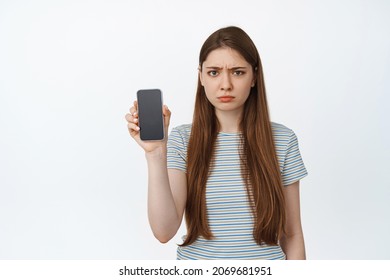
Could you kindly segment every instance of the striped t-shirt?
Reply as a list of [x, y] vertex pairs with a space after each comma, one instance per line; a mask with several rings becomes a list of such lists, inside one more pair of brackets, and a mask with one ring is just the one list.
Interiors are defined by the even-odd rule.
[[[239, 149], [241, 133], [226, 133], [222, 132], [217, 135], [215, 150], [215, 155], [206, 186], [206, 206], [209, 226], [213, 236], [213, 240], [207, 240], [201, 236], [193, 243], [187, 246], [177, 247], [177, 259], [285, 259], [285, 255], [280, 246], [270, 246], [266, 244], [258, 245], [253, 237], [254, 220], [247, 195], [246, 187], [241, 174]], [[297, 138], [292, 130], [280, 124], [271, 123], [282, 179], [283, 185], [286, 186], [295, 182], [306, 176], [307, 172], [300, 155]], [[187, 150], [192, 125], [188, 124], [173, 128], [168, 140], [168, 168], [181, 170], [186, 172]]]

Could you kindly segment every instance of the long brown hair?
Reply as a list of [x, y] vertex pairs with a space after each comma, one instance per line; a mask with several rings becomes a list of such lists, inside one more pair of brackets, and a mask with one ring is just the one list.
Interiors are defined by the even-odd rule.
[[[240, 125], [242, 133], [241, 148], [241, 172], [247, 187], [247, 193], [252, 207], [254, 218], [254, 227], [253, 236], [258, 244], [265, 243], [271, 245], [276, 245], [283, 231], [286, 218], [281, 176], [273, 139], [260, 56], [253, 42], [247, 34], [240, 28], [232, 26], [220, 29], [210, 35], [201, 48], [199, 59], [200, 68], [210, 52], [216, 49], [225, 47], [238, 51], [248, 63], [252, 66], [256, 80], [246, 101]], [[187, 236], [182, 246], [191, 245], [200, 235], [209, 240], [213, 238], [208, 222], [206, 204], [206, 185], [213, 157], [216, 138], [219, 131], [219, 124], [214, 108], [207, 98], [199, 77], [191, 133], [187, 153], [187, 183], [188, 187], [185, 214], [187, 229]]]

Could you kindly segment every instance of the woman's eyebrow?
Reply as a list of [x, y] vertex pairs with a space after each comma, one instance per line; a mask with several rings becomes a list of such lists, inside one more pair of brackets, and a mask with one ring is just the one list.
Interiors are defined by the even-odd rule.
[[[245, 66], [239, 66], [237, 67], [232, 67], [227, 69], [230, 70], [234, 70], [243, 69], [247, 69], [247, 67]], [[223, 68], [224, 67], [212, 66], [208, 66], [204, 68], [209, 69], [211, 69], [222, 70]]]

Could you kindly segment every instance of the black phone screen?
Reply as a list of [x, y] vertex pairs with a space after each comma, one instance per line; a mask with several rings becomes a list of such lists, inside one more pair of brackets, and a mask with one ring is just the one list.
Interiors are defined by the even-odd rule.
[[143, 90], [139, 90], [137, 93], [139, 122], [140, 132], [140, 136], [141, 140], [160, 140], [164, 139], [164, 126], [162, 108], [163, 104], [162, 99], [162, 92], [158, 89], [147, 89]]

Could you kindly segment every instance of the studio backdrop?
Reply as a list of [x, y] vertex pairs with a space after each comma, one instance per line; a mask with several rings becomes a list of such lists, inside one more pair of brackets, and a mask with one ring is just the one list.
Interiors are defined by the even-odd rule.
[[390, 1], [318, 1], [173, 1], [103, 1], [48, 1], [0, 0], [0, 259], [175, 259], [177, 245], [185, 231], [184, 225], [170, 242], [161, 245], [154, 237], [147, 220], [147, 169], [144, 153], [128, 134], [125, 116], [136, 97], [136, 90], [144, 88], [160, 88], [172, 113], [170, 129], [180, 124], [191, 123], [197, 79], [198, 56], [200, 48], [207, 36], [219, 28], [234, 25], [241, 27], [250, 35], [260, 51], [272, 120], [293, 129], [298, 137], [301, 153], [309, 175], [301, 181], [301, 212], [308, 259], [390, 259], [390, 178], [388, 174], [390, 158], [390, 97], [390, 68]]

